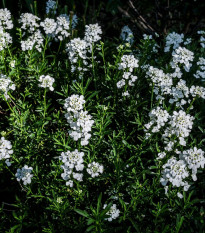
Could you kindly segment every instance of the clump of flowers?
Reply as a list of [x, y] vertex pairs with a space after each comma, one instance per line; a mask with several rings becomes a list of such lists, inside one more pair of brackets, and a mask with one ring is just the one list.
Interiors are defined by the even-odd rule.
[[55, 35], [55, 31], [57, 27], [57, 24], [54, 19], [48, 18], [46, 18], [42, 23], [41, 21], [40, 26], [42, 26], [44, 31], [46, 32], [44, 33], [51, 37], [54, 37]]
[[7, 161], [5, 161], [8, 167], [9, 165], [10, 167], [10, 164], [9, 159], [11, 154], [13, 154], [12, 146], [10, 141], [7, 140], [3, 137], [1, 137], [0, 142], [0, 160], [6, 159], [5, 160]]
[[196, 74], [194, 74], [194, 77], [198, 79], [201, 78], [202, 81], [205, 81], [205, 58], [201, 57], [200, 56], [198, 63], [197, 61], [197, 66], [198, 64], [200, 69], [196, 71]]
[[93, 163], [89, 163], [88, 166], [87, 171], [91, 176], [93, 178], [98, 176], [103, 173], [103, 166], [96, 162], [91, 162]]
[[57, 17], [57, 22], [56, 22], [57, 24], [55, 32], [55, 37], [57, 37], [56, 41], [57, 40], [58, 40], [62, 41], [70, 35], [70, 31], [69, 33], [70, 27], [70, 21], [69, 16], [65, 15], [59, 15], [61, 16]]
[[121, 30], [120, 39], [122, 39], [122, 41], [130, 44], [131, 45], [132, 45], [134, 41], [134, 37], [133, 33], [129, 27], [128, 26], [124, 26]]
[[56, 1], [52, 0], [48, 0], [46, 3], [46, 14], [49, 14], [50, 13], [55, 15], [56, 13], [57, 5]]
[[22, 37], [24, 38], [26, 38], [21, 40], [21, 47], [23, 51], [26, 51], [31, 50], [34, 48], [41, 53], [43, 45], [43, 40], [44, 42], [43, 36], [40, 30], [39, 29], [39, 22], [40, 18], [30, 13], [23, 13], [25, 14], [21, 14], [19, 22], [23, 25], [20, 26], [23, 31]]
[[84, 98], [81, 94], [81, 96], [77, 95], [71, 95], [73, 96], [67, 98], [65, 101], [64, 108], [68, 111], [65, 115], [66, 118], [68, 123], [69, 123], [72, 130], [69, 131], [69, 135], [76, 141], [81, 138], [81, 145], [87, 145], [91, 136], [90, 132], [93, 124], [94, 124], [94, 121], [90, 119], [92, 119], [91, 115], [89, 115], [87, 111], [83, 111], [83, 105], [85, 102]]
[[172, 67], [174, 68], [178, 67], [178, 64], [182, 64], [185, 66], [183, 66], [186, 72], [190, 72], [189, 71], [192, 65], [190, 62], [192, 62], [194, 58], [194, 53], [183, 47], [181, 47], [177, 48], [175, 51], [174, 50], [172, 54], [173, 60], [171, 63]]
[[83, 159], [84, 153], [82, 152], [80, 152], [76, 149], [75, 151], [71, 152], [72, 151], [62, 152], [60, 157], [59, 158], [63, 163], [63, 165], [61, 167], [64, 171], [61, 175], [64, 180], [66, 180], [66, 185], [72, 187], [73, 187], [73, 180], [71, 179], [74, 179], [78, 181], [82, 181], [83, 177], [83, 174], [80, 172], [82, 172], [84, 168], [84, 163], [83, 165], [84, 160]]
[[5, 75], [1, 74], [0, 75], [0, 93], [4, 95], [5, 99], [8, 99], [9, 97], [8, 92], [11, 90], [15, 90], [16, 86], [15, 85], [10, 79], [10, 78]]
[[[119, 208], [118, 210], [116, 204], [114, 204], [109, 208], [111, 209], [107, 212], [107, 216], [108, 214], [109, 218], [105, 219], [110, 222], [113, 221], [113, 220], [118, 218], [120, 213], [120, 212]], [[105, 209], [107, 205], [108, 204], [104, 204], [103, 208]]]
[[20, 169], [17, 169], [17, 173], [14, 175], [17, 177], [17, 181], [21, 182], [20, 181], [22, 180], [24, 185], [30, 184], [31, 182], [31, 178], [32, 180], [33, 175], [32, 173], [33, 169], [32, 167], [28, 167], [28, 165], [24, 165], [24, 167]]
[[174, 51], [176, 49], [177, 49], [183, 41], [184, 37], [184, 35], [183, 34], [179, 34], [175, 32], [171, 32], [173, 33], [168, 34], [166, 38], [166, 42], [164, 50], [164, 52], [169, 52], [172, 45]]
[[4, 9], [0, 9], [0, 28], [3, 28], [4, 30], [8, 29], [12, 29], [13, 27], [13, 23], [11, 19], [11, 15], [10, 11], [6, 8]]
[[22, 24], [21, 27], [21, 29], [26, 30], [27, 33], [33, 33], [37, 29], [39, 28], [39, 24], [40, 18], [30, 13], [24, 13], [22, 14], [21, 15], [19, 21], [20, 24]]
[[43, 75], [39, 77], [39, 82], [42, 84], [39, 84], [39, 87], [47, 88], [48, 87], [50, 91], [53, 91], [54, 90], [53, 86], [52, 86], [55, 81], [55, 79], [48, 75], [44, 76], [46, 75]]

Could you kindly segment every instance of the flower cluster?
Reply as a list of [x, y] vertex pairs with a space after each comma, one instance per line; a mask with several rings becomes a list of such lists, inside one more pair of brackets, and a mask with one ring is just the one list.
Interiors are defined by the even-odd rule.
[[[149, 114], [150, 119], [151, 121], [149, 123], [145, 125], [145, 131], [146, 133], [148, 129], [149, 130], [152, 126], [152, 128], [151, 132], [156, 133], [154, 132], [159, 132], [161, 128], [162, 127], [163, 127], [168, 120], [169, 119], [169, 115], [167, 111], [162, 109], [163, 108], [158, 107], [157, 108], [152, 110]], [[151, 134], [149, 133], [148, 133], [147, 136]], [[156, 126], [153, 125], [157, 124], [156, 125]]]
[[56, 36], [58, 40], [62, 41], [63, 39], [67, 38], [70, 34], [69, 30], [70, 28], [70, 21], [69, 16], [65, 15], [59, 15], [61, 16], [57, 17], [57, 22], [56, 22], [57, 24], [55, 32], [55, 38]]
[[23, 24], [21, 25], [21, 29], [22, 29], [30, 33], [33, 33], [38, 27], [39, 29], [39, 23], [38, 23], [40, 19], [40, 18], [30, 13], [24, 13], [22, 14], [21, 15], [19, 21], [20, 24]]
[[35, 32], [25, 40], [22, 40], [21, 43], [21, 47], [23, 51], [26, 51], [31, 50], [35, 47], [36, 50], [40, 52], [42, 51], [43, 44], [43, 40], [44, 40], [42, 35], [40, 31], [41, 30], [38, 30]]
[[194, 74], [194, 77], [198, 78], [196, 79], [201, 78], [202, 81], [205, 81], [205, 58], [201, 57], [200, 57], [198, 62], [197, 63], [198, 66], [199, 64], [200, 70], [197, 70], [196, 74]]
[[43, 29], [48, 36], [53, 37], [55, 36], [55, 31], [57, 27], [57, 24], [54, 19], [48, 18], [47, 18], [42, 22], [41, 21], [40, 26], [44, 28]]
[[183, 41], [184, 37], [184, 35], [183, 34], [179, 34], [175, 32], [171, 32], [173, 33], [168, 34], [166, 38], [166, 44], [164, 50], [164, 52], [169, 52], [171, 47], [172, 45], [174, 50], [178, 48]]
[[189, 186], [187, 182], [183, 182], [185, 181], [183, 180], [189, 176], [189, 172], [187, 168], [186, 163], [182, 160], [177, 161], [176, 157], [173, 157], [169, 159], [166, 164], [163, 165], [162, 177], [161, 177], [160, 181], [163, 186], [166, 186], [168, 182], [171, 182], [173, 186], [180, 187], [184, 187], [184, 191], [187, 191], [190, 186]]
[[26, 185], [31, 183], [31, 180], [33, 176], [32, 172], [33, 168], [32, 167], [28, 167], [28, 165], [26, 165], [21, 169], [17, 169], [17, 173], [14, 175], [17, 177], [17, 181], [21, 182], [20, 181], [22, 180], [24, 185]]
[[0, 28], [7, 29], [12, 29], [13, 27], [13, 23], [11, 19], [11, 14], [9, 10], [5, 8], [6, 9], [0, 9]]
[[[80, 63], [80, 65], [78, 68], [78, 70], [80, 73], [79, 77], [82, 77], [83, 73], [83, 72], [88, 70], [87, 68], [92, 66], [92, 64], [89, 64], [89, 60], [91, 60], [90, 56], [91, 56], [93, 45], [96, 42], [101, 39], [100, 35], [102, 32], [101, 27], [97, 24], [91, 24], [86, 26], [84, 39], [77, 38], [73, 39], [66, 45], [67, 47], [66, 51], [68, 52], [69, 59], [71, 63], [71, 70], [73, 73], [76, 69], [78, 64]], [[80, 62], [79, 61], [80, 58]]]
[[8, 45], [12, 43], [12, 38], [8, 32], [5, 31], [8, 29], [12, 29], [13, 27], [13, 23], [11, 19], [11, 14], [9, 10], [5, 9], [0, 9], [0, 51], [1, 51], [8, 47]]
[[205, 31], [199, 31], [197, 32], [200, 36], [201, 34], [200, 39], [200, 44], [202, 48], [205, 48]]
[[73, 96], [67, 98], [65, 101], [64, 108], [68, 111], [65, 115], [66, 118], [72, 130], [69, 131], [69, 135], [76, 141], [81, 138], [81, 145], [87, 145], [89, 140], [91, 136], [90, 132], [93, 124], [94, 124], [94, 121], [90, 119], [92, 119], [91, 115], [89, 115], [87, 111], [83, 111], [83, 105], [85, 102], [84, 98], [81, 94], [81, 96], [77, 95], [71, 95]]
[[91, 162], [93, 163], [88, 164], [87, 172], [92, 176], [90, 177], [94, 177], [93, 178], [98, 176], [103, 173], [103, 166], [96, 162]]
[[[137, 76], [136, 76], [131, 73], [134, 72], [134, 69], [140, 66], [138, 64], [139, 61], [132, 55], [123, 55], [121, 59], [121, 63], [118, 64], [118, 69], [123, 71], [124, 72], [121, 80], [116, 83], [118, 89], [119, 87], [119, 89], [126, 85], [130, 86], [134, 86], [134, 82], [137, 80]], [[123, 93], [123, 96], [129, 96], [129, 92], [127, 91]]]
[[50, 14], [56, 14], [57, 5], [56, 1], [50, 0], [48, 0], [46, 3], [46, 14], [52, 13]]
[[11, 154], [13, 154], [12, 146], [10, 141], [7, 140], [3, 137], [1, 137], [0, 142], [0, 160], [6, 159], [6, 161], [5, 161], [8, 167], [9, 165], [10, 167], [10, 163], [8, 159], [9, 159]]
[[9, 98], [8, 91], [11, 90], [15, 90], [16, 86], [15, 85], [6, 75], [0, 74], [0, 93], [2, 93], [7, 100]]
[[39, 82], [42, 83], [38, 85], [41, 87], [46, 88], [48, 87], [50, 91], [53, 91], [54, 90], [53, 86], [52, 86], [55, 81], [56, 80], [48, 75], [44, 76], [46, 75], [43, 75], [39, 77]]
[[30, 13], [23, 13], [25, 14], [21, 14], [19, 22], [22, 24], [21, 27], [22, 31], [23, 29], [23, 35], [21, 36], [26, 37], [24, 40], [21, 40], [21, 47], [23, 51], [26, 51], [31, 50], [34, 48], [41, 53], [43, 45], [43, 40], [44, 42], [43, 36], [40, 30], [39, 29], [39, 22], [40, 18]]
[[190, 62], [192, 62], [194, 58], [194, 53], [183, 47], [180, 47], [175, 50], [174, 50], [172, 54], [173, 60], [171, 63], [171, 64], [173, 68], [177, 68], [178, 66], [178, 64], [182, 64], [185, 66], [183, 66], [186, 72], [190, 72], [189, 71], [192, 65]]
[[130, 44], [131, 45], [132, 45], [134, 41], [134, 37], [133, 33], [129, 27], [128, 26], [124, 26], [121, 30], [120, 39], [122, 39], [122, 41], [123, 41]]
[[83, 175], [81, 172], [83, 171], [84, 167], [83, 162], [84, 162], [83, 158], [84, 154], [83, 152], [80, 152], [76, 149], [75, 151], [71, 152], [72, 151], [62, 152], [60, 157], [59, 158], [63, 163], [63, 165], [61, 167], [64, 171], [61, 175], [64, 180], [66, 180], [66, 185], [72, 187], [73, 187], [73, 182], [72, 178], [79, 181], [82, 181], [83, 177]]
[[204, 168], [205, 160], [204, 153], [201, 149], [197, 149], [195, 146], [194, 149], [189, 149], [182, 152], [177, 150], [176, 151], [176, 152], [179, 156], [179, 160], [176, 159], [176, 157], [173, 157], [168, 160], [166, 164], [163, 165], [163, 169], [162, 176], [160, 180], [161, 184], [164, 186], [166, 186], [168, 182], [171, 182], [173, 186], [179, 187], [183, 187], [184, 191], [188, 190], [190, 186], [187, 181], [184, 180], [190, 176], [190, 173], [194, 182], [195, 181], [197, 180], [196, 173], [197, 175], [197, 169], [201, 167], [202, 168]]
[[[119, 208], [118, 210], [116, 204], [114, 204], [109, 208], [111, 209], [107, 212], [107, 216], [108, 214], [109, 218], [105, 219], [110, 222], [114, 219], [118, 218], [120, 213], [120, 212]], [[105, 209], [107, 206], [107, 204], [104, 204], [103, 208]]]

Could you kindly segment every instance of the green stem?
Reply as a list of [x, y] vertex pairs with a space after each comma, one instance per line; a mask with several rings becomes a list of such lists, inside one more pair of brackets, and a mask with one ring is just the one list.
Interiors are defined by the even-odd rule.
[[46, 112], [47, 108], [46, 103], [46, 89], [45, 87], [44, 94], [44, 119], [46, 116]]

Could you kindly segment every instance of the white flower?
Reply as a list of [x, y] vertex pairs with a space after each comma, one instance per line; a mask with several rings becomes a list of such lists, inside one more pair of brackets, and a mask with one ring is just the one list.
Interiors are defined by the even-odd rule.
[[10, 11], [6, 8], [4, 9], [0, 9], [0, 28], [7, 29], [12, 29], [13, 27], [13, 23], [11, 19], [11, 15]]
[[4, 139], [6, 138], [2, 137], [1, 136], [0, 143], [0, 160], [3, 160], [4, 159], [6, 164], [8, 165], [6, 166], [10, 166], [12, 164], [9, 161], [10, 155], [13, 154], [12, 146], [10, 141]]
[[8, 45], [12, 43], [12, 38], [9, 33], [8, 33], [3, 30], [4, 29], [0, 27], [0, 51], [1, 51], [8, 47]]
[[178, 191], [177, 195], [181, 200], [183, 197], [183, 195], [179, 192]]
[[39, 27], [39, 23], [38, 23], [40, 19], [40, 18], [30, 13], [25, 13], [21, 14], [19, 22], [20, 23], [22, 24], [21, 29], [25, 30], [30, 33], [32, 33], [38, 29]]
[[132, 45], [134, 41], [134, 37], [133, 33], [129, 27], [128, 26], [124, 26], [121, 30], [120, 38], [125, 42], [126, 42]]
[[[107, 215], [111, 216], [105, 220], [108, 220], [110, 222], [114, 219], [118, 218], [120, 213], [120, 212], [119, 208], [118, 210], [116, 204], [113, 204], [110, 208], [110, 209], [107, 213]], [[104, 204], [103, 208], [105, 209], [107, 205], [108, 204]]]
[[174, 50], [172, 54], [173, 60], [171, 63], [171, 64], [173, 68], [177, 67], [177, 66], [179, 63], [184, 65], [184, 68], [186, 72], [189, 72], [190, 68], [193, 65], [189, 62], [192, 62], [194, 58], [194, 53], [183, 47], [181, 47], [177, 48], [175, 51]]
[[46, 3], [46, 14], [52, 13], [50, 14], [56, 14], [57, 5], [56, 1], [50, 0], [48, 0]]
[[87, 43], [91, 44], [100, 40], [101, 38], [101, 36], [100, 36], [102, 33], [101, 27], [97, 24], [89, 24], [91, 25], [86, 25], [85, 28], [85, 35], [84, 39]]
[[38, 85], [41, 87], [46, 88], [48, 87], [50, 91], [53, 91], [54, 90], [53, 86], [52, 86], [55, 81], [54, 78], [53, 78], [48, 75], [44, 76], [46, 75], [43, 75], [39, 77], [39, 82], [42, 83]]
[[28, 167], [26, 164], [22, 169], [17, 169], [17, 173], [14, 175], [17, 177], [17, 181], [21, 182], [19, 181], [22, 180], [24, 185], [30, 184], [31, 182], [31, 178], [34, 176], [31, 174], [33, 169], [32, 167]]
[[181, 43], [183, 42], [184, 36], [183, 34], [179, 34], [174, 32], [169, 34], [168, 35], [166, 38], [166, 44], [164, 50], [164, 52], [169, 52], [170, 50], [170, 48], [173, 44], [173, 49], [174, 49], [178, 48]]
[[123, 55], [121, 59], [121, 63], [119, 63], [119, 65], [118, 69], [120, 70], [124, 70], [128, 69], [130, 71], [128, 72], [132, 72], [134, 68], [135, 68], [139, 67], [138, 62], [140, 61], [133, 56], [135, 55]]
[[91, 162], [93, 163], [88, 164], [87, 172], [92, 176], [90, 177], [94, 177], [93, 178], [98, 176], [103, 173], [103, 166], [96, 162]]
[[2, 93], [7, 100], [9, 98], [8, 91], [13, 90], [15, 90], [15, 84], [6, 76], [2, 74], [0, 74], [0, 93]]
[[80, 173], [84, 168], [83, 162], [84, 162], [83, 158], [84, 154], [83, 152], [80, 152], [76, 149], [75, 151], [71, 152], [72, 151], [62, 152], [60, 157], [59, 158], [63, 163], [63, 165], [61, 167], [64, 171], [61, 175], [63, 179], [67, 181], [66, 184], [68, 186], [73, 187], [73, 181], [71, 180], [72, 178], [78, 180], [78, 181], [82, 181], [83, 175], [84, 174]]
[[55, 32], [55, 36], [61, 41], [66, 38], [70, 35], [69, 28], [70, 30], [70, 21], [69, 16], [65, 15], [59, 15], [61, 16], [57, 17], [57, 21], [56, 22], [57, 24]]
[[53, 37], [56, 29], [57, 28], [57, 24], [54, 19], [48, 18], [47, 18], [42, 22], [40, 24], [43, 28], [46, 34]]
[[43, 37], [40, 31], [41, 30], [38, 30], [36, 31], [24, 41], [22, 39], [21, 43], [21, 47], [23, 51], [33, 50], [31, 49], [35, 48], [38, 49], [36, 50], [40, 52], [42, 51], [43, 43]]

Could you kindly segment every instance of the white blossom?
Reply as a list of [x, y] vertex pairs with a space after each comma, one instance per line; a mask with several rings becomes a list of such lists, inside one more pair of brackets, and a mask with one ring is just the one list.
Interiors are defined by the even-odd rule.
[[8, 91], [13, 90], [15, 90], [16, 86], [15, 85], [10, 79], [10, 78], [5, 75], [1, 74], [0, 75], [0, 93], [2, 93], [7, 100], [9, 98]]
[[31, 174], [33, 170], [33, 168], [32, 167], [28, 167], [26, 164], [22, 169], [17, 169], [17, 173], [14, 175], [17, 177], [17, 181], [21, 182], [20, 181], [22, 180], [24, 185], [30, 184], [31, 182], [31, 180], [33, 176], [33, 174]]
[[43, 75], [39, 77], [39, 82], [42, 83], [38, 85], [41, 87], [46, 88], [48, 87], [50, 91], [53, 91], [54, 90], [53, 86], [52, 86], [55, 81], [56, 80], [48, 75], [44, 76], [46, 75]]
[[126, 42], [132, 45], [134, 41], [134, 37], [133, 33], [129, 27], [128, 26], [124, 26], [121, 30], [120, 38], [125, 42]]
[[12, 146], [10, 141], [7, 140], [3, 137], [1, 137], [0, 142], [0, 160], [3, 160], [4, 159], [6, 164], [8, 165], [6, 166], [10, 166], [11, 165], [9, 161], [9, 159], [11, 155], [12, 154], [13, 154]]
[[103, 166], [96, 162], [91, 162], [93, 163], [89, 163], [88, 166], [87, 171], [93, 178], [98, 176], [103, 173]]
[[[110, 209], [107, 213], [107, 215], [110, 217], [105, 220], [108, 220], [110, 222], [114, 219], [118, 218], [120, 213], [120, 212], [119, 208], [118, 210], [116, 204], [113, 204], [110, 208]], [[108, 204], [104, 204], [103, 208], [105, 209], [107, 205]]]

